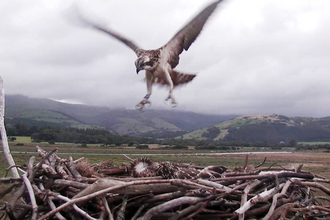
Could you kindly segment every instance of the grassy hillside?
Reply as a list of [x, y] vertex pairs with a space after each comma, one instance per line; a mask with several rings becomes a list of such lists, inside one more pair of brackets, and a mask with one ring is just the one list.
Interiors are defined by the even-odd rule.
[[329, 117], [325, 118], [295, 117], [292, 118], [280, 115], [254, 115], [252, 116], [245, 116], [237, 117], [231, 120], [220, 123], [207, 128], [199, 129], [183, 135], [183, 139], [193, 139], [208, 140], [206, 139], [229, 141], [263, 142], [274, 143], [287, 142], [291, 140], [300, 141], [330, 141], [330, 122]]
[[43, 99], [31, 98], [19, 95], [6, 95], [6, 123], [14, 124], [19, 123], [23, 123], [29, 126], [71, 127], [87, 128], [100, 127], [104, 128], [118, 134], [127, 135], [153, 137], [172, 137], [203, 127], [210, 126], [234, 117], [231, 115], [208, 115], [172, 110], [147, 110], [143, 112], [135, 110], [116, 109], [112, 109], [105, 107], [71, 104], [63, 103], [48, 99]]
[[46, 109], [37, 109], [25, 105], [15, 104], [13, 105], [9, 105], [6, 108], [5, 119], [6, 117], [6, 123], [11, 124], [18, 124], [16, 123], [26, 124], [29, 126], [36, 126], [65, 127], [89, 128], [100, 128], [100, 126], [94, 125], [89, 125], [78, 121], [61, 113]]

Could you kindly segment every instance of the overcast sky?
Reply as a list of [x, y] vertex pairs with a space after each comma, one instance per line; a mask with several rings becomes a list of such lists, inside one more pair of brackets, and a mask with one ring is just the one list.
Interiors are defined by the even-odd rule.
[[[192, 82], [175, 90], [174, 95], [179, 104], [176, 109], [205, 113], [222, 114], [282, 114], [290, 116], [310, 116], [317, 117], [330, 116], [330, 0], [228, 0], [220, 5], [207, 23], [200, 35], [187, 52], [182, 52], [177, 69], [183, 72], [199, 74]], [[134, 63], [136, 56], [131, 50], [120, 42], [100, 32], [83, 26], [76, 22], [73, 1], [65, 0], [12, 0], [8, 1], [0, 0], [0, 75], [4, 81], [6, 94], [16, 94], [88, 104], [131, 109], [146, 95], [146, 86], [144, 82], [144, 71], [136, 75]], [[131, 39], [143, 49], [155, 49], [162, 46], [197, 13], [212, 1], [207, 0], [84, 0], [75, 3], [84, 16], [94, 19], [110, 27]], [[163, 103], [168, 93], [166, 88], [154, 87], [151, 98], [152, 108], [171, 108]]]

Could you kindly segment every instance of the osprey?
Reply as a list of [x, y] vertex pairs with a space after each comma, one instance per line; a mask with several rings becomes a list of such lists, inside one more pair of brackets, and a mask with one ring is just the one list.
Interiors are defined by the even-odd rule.
[[136, 105], [137, 109], [142, 110], [146, 104], [150, 104], [149, 99], [152, 93], [152, 85], [154, 84], [169, 85], [169, 93], [166, 101], [170, 100], [173, 106], [178, 105], [172, 93], [174, 88], [179, 85], [187, 83], [194, 79], [195, 74], [187, 74], [181, 73], [173, 69], [179, 64], [179, 56], [184, 50], [188, 50], [191, 44], [193, 43], [200, 33], [204, 25], [217, 6], [222, 0], [218, 0], [208, 6], [203, 10], [178, 32], [174, 36], [168, 43], [158, 49], [152, 50], [144, 50], [132, 41], [116, 32], [108, 28], [105, 28], [87, 21], [92, 27], [106, 33], [120, 41], [126, 45], [134, 51], [138, 57], [135, 63], [137, 73], [142, 70], [145, 70], [146, 77], [147, 93], [141, 101]]
[[161, 161], [155, 162], [145, 157], [132, 160], [130, 170], [132, 176], [137, 177], [151, 177], [160, 176], [166, 179], [200, 179], [221, 178], [223, 173], [228, 169], [222, 166], [208, 166], [202, 169], [198, 169], [193, 166], [165, 161]]

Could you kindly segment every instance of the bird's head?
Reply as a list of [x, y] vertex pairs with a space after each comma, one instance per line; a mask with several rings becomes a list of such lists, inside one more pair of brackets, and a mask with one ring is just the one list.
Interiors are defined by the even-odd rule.
[[153, 61], [147, 56], [142, 56], [144, 57], [139, 57], [135, 62], [136, 69], [137, 75], [140, 70], [149, 70], [153, 69], [154, 65], [154, 61]]

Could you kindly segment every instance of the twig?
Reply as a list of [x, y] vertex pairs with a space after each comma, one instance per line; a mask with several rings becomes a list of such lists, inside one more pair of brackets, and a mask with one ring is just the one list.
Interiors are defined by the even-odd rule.
[[184, 218], [181, 220], [189, 220], [194, 218], [192, 217], [194, 217], [203, 211], [207, 205], [209, 201], [204, 201], [206, 202], [202, 202], [201, 205], [202, 206], [197, 207], [197, 210], [195, 212]]
[[316, 206], [312, 205], [314, 206], [301, 207], [297, 208], [290, 208], [290, 211], [293, 212], [305, 212], [313, 210], [317, 210], [330, 213], [330, 208], [328, 208], [321, 206]]
[[22, 181], [22, 178], [20, 177], [9, 177], [5, 178], [0, 178], [0, 182], [6, 183], [13, 182]]
[[[241, 198], [241, 207], [244, 206], [244, 205], [247, 201], [248, 195], [253, 188], [260, 184], [260, 181], [259, 180], [255, 180], [251, 185], [251, 183], [246, 186], [244, 190], [244, 193]], [[239, 214], [239, 220], [244, 220], [245, 216], [245, 212]]]
[[135, 160], [131, 158], [124, 154], [123, 156], [127, 159], [132, 162], [136, 161]]
[[32, 155], [29, 159], [29, 161], [27, 167], [28, 178], [30, 182], [32, 182], [34, 178], [34, 174], [33, 167], [35, 161], [35, 157], [33, 156]]
[[260, 175], [252, 175], [233, 177], [228, 177], [212, 179], [212, 181], [235, 181], [242, 180], [261, 179], [268, 179], [266, 178], [273, 179], [276, 175], [278, 178], [289, 177], [287, 178], [293, 177], [309, 179], [313, 179], [314, 177], [315, 176], [309, 173], [304, 173], [286, 172], [281, 172], [275, 173], [275, 172], [273, 173], [266, 174]]
[[[276, 188], [272, 188], [272, 189], [265, 191], [255, 196], [246, 202], [238, 209], [234, 212], [237, 215], [245, 213], [246, 211], [252, 207], [252, 206], [260, 201], [264, 201], [265, 199], [273, 196], [276, 192]], [[282, 188], [284, 184], [280, 184], [279, 188]]]
[[283, 187], [281, 191], [282, 192], [275, 195], [274, 196], [272, 202], [272, 204], [268, 212], [264, 217], [262, 220], [266, 220], [270, 219], [270, 218], [273, 214], [274, 211], [276, 207], [277, 202], [279, 198], [286, 195], [287, 191], [289, 188], [292, 182], [291, 180], [288, 180]]
[[302, 169], [303, 165], [304, 164], [299, 164], [299, 165], [295, 170], [295, 172], [300, 173]]
[[41, 220], [46, 219], [52, 216], [56, 213], [69, 206], [76, 203], [83, 202], [89, 200], [98, 196], [100, 196], [113, 191], [117, 190], [133, 185], [145, 184], [160, 183], [170, 183], [173, 181], [169, 180], [149, 180], [144, 181], [126, 182], [125, 182], [120, 185], [115, 186], [107, 188], [79, 198], [73, 199], [64, 204], [63, 204], [50, 212], [40, 217], [38, 220]]
[[205, 198], [193, 197], [189, 197], [183, 196], [185, 197], [178, 198], [161, 204], [148, 210], [144, 215], [143, 217], [138, 218], [138, 220], [150, 220], [152, 217], [177, 206], [185, 204], [195, 204], [202, 201], [205, 201]]
[[131, 220], [136, 220], [137, 218], [145, 207], [149, 206], [147, 205], [149, 204], [145, 203], [141, 205], [134, 215]]
[[37, 165], [36, 169], [35, 169], [36, 171], [40, 169], [45, 162], [45, 161], [49, 159], [49, 157], [55, 153], [58, 149], [59, 148], [57, 148], [53, 150], [48, 153], [44, 152], [39, 146], [36, 146], [37, 151], [36, 149], [36, 151], [40, 154], [38, 155], [43, 155], [41, 156], [42, 158], [42, 159]]
[[[121, 188], [113, 192], [115, 193], [127, 195], [135, 195], [146, 194], [150, 192], [156, 193], [173, 192], [178, 190], [178, 187], [165, 182], [160, 182], [164, 180], [153, 180], [158, 184], [150, 184], [150, 180], [146, 180], [142, 181], [133, 181], [133, 183], [136, 182], [144, 182], [147, 184], [133, 184], [123, 188]], [[93, 193], [110, 187], [124, 185], [130, 182], [125, 182], [111, 179], [107, 178], [103, 178], [98, 180], [76, 195], [74, 198], [78, 198], [83, 196], [92, 194]], [[171, 181], [174, 182], [175, 180]]]
[[261, 166], [266, 162], [267, 158], [266, 156], [263, 161], [259, 164], [255, 166], [255, 168], [259, 168]]
[[[200, 202], [195, 205], [188, 206], [188, 207], [180, 211], [178, 211], [168, 220], [176, 220], [180, 219], [184, 216], [185, 216], [190, 213], [200, 209], [203, 206], [204, 202]], [[191, 217], [189, 216], [190, 218], [187, 219], [191, 219]]]
[[304, 186], [308, 186], [320, 189], [321, 190], [327, 194], [328, 195], [330, 195], [330, 189], [318, 183], [314, 182], [303, 182], [297, 179], [293, 179], [292, 181], [297, 184], [304, 185]]
[[110, 220], [114, 220], [114, 218], [109, 206], [106, 198], [104, 197], [102, 197], [103, 207], [104, 205], [105, 210], [108, 215], [108, 219]]
[[248, 163], [248, 159], [249, 155], [247, 153], [245, 159], [243, 166], [243, 169], [244, 171], [247, 167]]
[[285, 217], [288, 211], [292, 208], [298, 205], [300, 203], [296, 202], [292, 202], [294, 203], [288, 203], [281, 206], [276, 209], [275, 210], [272, 216], [270, 216], [269, 220], [275, 220], [282, 219], [286, 219]]
[[[98, 220], [92, 217], [87, 213], [83, 210], [79, 208], [76, 204], [73, 204], [73, 207], [76, 211], [78, 213], [83, 217], [86, 219], [91, 220]], [[57, 195], [56, 197], [62, 200], [67, 202], [68, 203], [72, 201], [71, 199], [70, 201], [70, 199], [66, 197], [61, 195]]]
[[[56, 207], [53, 201], [52, 200], [53, 196], [47, 196], [47, 202], [52, 210], [55, 209], [56, 209]], [[63, 217], [59, 212], [54, 215], [60, 220], [64, 220], [67, 218]], [[46, 190], [45, 189], [42, 183], [39, 183], [40, 190], [42, 191]]]
[[177, 191], [175, 192], [166, 193], [162, 194], [156, 195], [151, 198], [146, 200], [145, 202], [147, 203], [151, 203], [161, 200], [168, 200], [179, 197], [185, 195], [186, 192], [181, 191]]
[[116, 220], [125, 220], [125, 213], [128, 197], [126, 195], [122, 198], [122, 203], [120, 208], [118, 212], [117, 211], [117, 216]]
[[224, 192], [229, 193], [233, 192], [233, 189], [231, 188], [218, 183], [202, 179], [197, 179], [197, 182], [206, 186], [213, 187], [219, 189], [224, 190]]
[[27, 177], [27, 174], [23, 174], [22, 177], [27, 190], [29, 194], [30, 199], [32, 207], [32, 215], [31, 220], [35, 220], [37, 219], [38, 209], [38, 208], [35, 197], [33, 190], [33, 189], [29, 180]]
[[56, 179], [54, 182], [55, 185], [62, 186], [69, 186], [74, 187], [80, 189], [84, 189], [90, 185], [91, 184], [76, 182], [76, 181], [61, 179]]
[[81, 174], [77, 171], [75, 163], [73, 161], [72, 157], [70, 156], [69, 160], [66, 164], [67, 168], [69, 169], [74, 178], [79, 180], [80, 179], [82, 178]]

